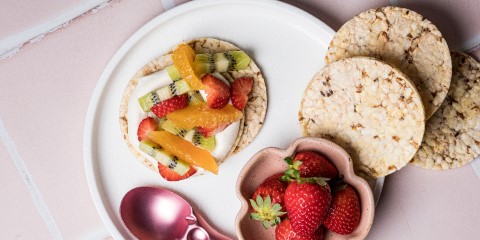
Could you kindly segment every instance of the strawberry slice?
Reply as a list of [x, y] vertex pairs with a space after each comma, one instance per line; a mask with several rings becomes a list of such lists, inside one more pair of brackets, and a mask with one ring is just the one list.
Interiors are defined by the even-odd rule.
[[245, 107], [248, 100], [248, 95], [251, 91], [253, 86], [253, 78], [247, 77], [243, 77], [235, 80], [232, 85], [231, 92], [231, 98], [233, 106], [237, 108], [239, 110], [243, 110]]
[[154, 118], [150, 117], [147, 117], [141, 121], [138, 127], [137, 134], [139, 142], [140, 141], [147, 138], [149, 132], [152, 131], [156, 131], [157, 129], [157, 124]]
[[227, 124], [222, 124], [218, 126], [212, 128], [204, 127], [197, 127], [197, 131], [202, 134], [202, 136], [206, 137], [210, 137], [213, 136], [218, 133], [222, 131], [230, 125], [231, 124], [225, 123]]
[[180, 175], [172, 170], [166, 166], [165, 166], [160, 163], [158, 165], [158, 169], [160, 174], [165, 180], [170, 181], [178, 181], [183, 180], [187, 178], [196, 173], [197, 170], [191, 166], [190, 167], [189, 171], [184, 174], [185, 175]]
[[202, 77], [202, 82], [205, 87], [205, 91], [207, 95], [207, 103], [210, 108], [216, 109], [223, 108], [228, 102], [230, 98], [230, 90], [228, 85], [221, 80], [209, 74]]
[[165, 117], [167, 114], [179, 109], [184, 108], [188, 106], [188, 95], [186, 94], [181, 94], [183, 95], [176, 96], [169, 99], [163, 101], [151, 107], [151, 111], [157, 116], [160, 118]]

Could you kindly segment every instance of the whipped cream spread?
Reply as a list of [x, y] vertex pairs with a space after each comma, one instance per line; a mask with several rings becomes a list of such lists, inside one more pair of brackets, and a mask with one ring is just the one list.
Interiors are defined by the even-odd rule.
[[[137, 135], [138, 124], [146, 117], [157, 117], [151, 112], [145, 113], [141, 108], [137, 98], [139, 98], [150, 92], [167, 85], [173, 82], [170, 78], [167, 72], [164, 69], [162, 70], [138, 79], [138, 83], [133, 91], [128, 103], [128, 109], [127, 113], [128, 119], [128, 135], [130, 142], [134, 147], [142, 156], [150, 161], [155, 166], [157, 165], [157, 161], [139, 149], [139, 143]], [[239, 132], [240, 122], [238, 121], [231, 124], [221, 132], [215, 135], [216, 145], [214, 151], [211, 153], [218, 163], [226, 157], [235, 141]], [[227, 83], [229, 82], [219, 74], [212, 74]], [[202, 89], [200, 92], [204, 99], [205, 99], [206, 94]], [[197, 171], [197, 175], [201, 171]]]

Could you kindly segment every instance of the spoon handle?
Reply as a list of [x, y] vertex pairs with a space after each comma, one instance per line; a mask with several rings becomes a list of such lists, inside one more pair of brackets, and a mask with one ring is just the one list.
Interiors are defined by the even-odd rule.
[[229, 237], [222, 234], [208, 224], [208, 223], [198, 212], [194, 211], [193, 213], [197, 219], [197, 224], [205, 230], [209, 235], [211, 240], [233, 240], [233, 239]]

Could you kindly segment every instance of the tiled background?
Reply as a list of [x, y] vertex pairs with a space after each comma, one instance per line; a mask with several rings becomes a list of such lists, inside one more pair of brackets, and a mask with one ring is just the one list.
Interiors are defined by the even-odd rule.
[[[91, 93], [104, 67], [121, 44], [138, 28], [167, 9], [187, 1], [162, 0], [124, 1], [114, 0], [75, 18], [67, 25], [32, 43], [26, 43], [18, 50], [4, 56], [0, 63], [0, 185], [0, 239], [103, 239], [109, 236], [93, 206], [88, 190], [84, 172], [82, 150], [83, 126], [88, 103]], [[433, 172], [409, 166], [386, 178], [384, 191], [380, 200], [376, 217], [369, 239], [480, 239], [480, 181], [473, 168], [469, 166], [445, 172]], [[287, 0], [285, 1], [310, 13], [336, 29], [351, 17], [364, 10], [378, 6], [393, 5], [408, 7], [422, 14], [436, 24], [444, 34], [450, 47], [454, 49], [467, 51], [480, 60], [480, 2], [476, 0], [426, 0], [422, 1], [406, 0], [344, 0], [340, 1], [318, 0]], [[31, 39], [23, 39], [18, 36], [26, 36], [34, 29], [42, 29], [43, 33], [50, 31], [51, 23], [71, 20], [64, 14], [89, 10], [105, 1], [63, 1], [59, 0], [33, 1], [3, 0], [0, 6], [0, 51], [13, 49], [4, 44], [8, 41], [14, 49]]]

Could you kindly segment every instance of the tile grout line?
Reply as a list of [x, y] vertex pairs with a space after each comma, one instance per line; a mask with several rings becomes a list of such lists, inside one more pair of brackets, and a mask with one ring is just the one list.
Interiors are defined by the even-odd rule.
[[73, 20], [90, 12], [96, 13], [97, 12], [108, 5], [110, 0], [101, 0], [102, 2], [98, 2], [99, 0], [88, 0], [83, 5], [72, 10], [59, 15], [53, 19], [34, 26], [20, 33], [0, 39], [0, 60], [7, 59], [13, 56], [20, 51], [23, 46], [30, 43], [30, 44], [38, 42], [48, 34], [56, 31], [69, 25]]
[[176, 6], [175, 2], [173, 1], [175, 0], [160, 0], [161, 4], [162, 4], [165, 11], [166, 11]]
[[26, 166], [24, 161], [17, 150], [15, 144], [9, 135], [4, 125], [3, 121], [0, 116], [0, 137], [2, 141], [17, 169], [31, 196], [35, 206], [45, 223], [53, 239], [58, 240], [63, 238], [59, 229], [55, 221], [42, 197], [40, 192], [35, 183]]

